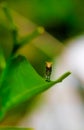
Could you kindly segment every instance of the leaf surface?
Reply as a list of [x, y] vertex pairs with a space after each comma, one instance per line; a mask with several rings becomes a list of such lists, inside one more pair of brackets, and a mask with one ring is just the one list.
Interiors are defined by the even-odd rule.
[[42, 78], [34, 69], [24, 56], [19, 56], [12, 58], [7, 64], [7, 66], [3, 73], [2, 78], [0, 84], [1, 84], [0, 91], [0, 119], [1, 121], [4, 117], [7, 111], [19, 104], [22, 103], [27, 100], [30, 99], [36, 95], [51, 87], [56, 83], [60, 82], [70, 74], [70, 72], [68, 72], [55, 81], [46, 82], [45, 79]]

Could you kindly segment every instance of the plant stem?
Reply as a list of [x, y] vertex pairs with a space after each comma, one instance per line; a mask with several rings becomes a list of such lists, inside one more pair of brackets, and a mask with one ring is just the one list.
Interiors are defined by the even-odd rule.
[[5, 56], [4, 58], [4, 56], [2, 48], [0, 46], [0, 76], [2, 72], [5, 68], [6, 66]]
[[23, 46], [24, 45], [29, 43], [40, 35], [44, 33], [44, 28], [42, 27], [37, 27], [39, 28], [35, 28], [37, 29], [35, 30], [30, 34], [28, 34], [28, 35], [24, 37], [18, 42], [17, 43], [14, 47], [13, 52], [14, 54], [16, 52], [18, 48]]
[[6, 3], [3, 3], [2, 7], [5, 14], [10, 24], [10, 29], [12, 33], [13, 39], [13, 43], [14, 45], [18, 44], [18, 31], [13, 19], [12, 16], [11, 12], [9, 8]]
[[42, 27], [38, 27], [37, 29], [36, 27], [36, 31], [35, 29], [30, 35], [29, 33], [26, 37], [22, 38], [20, 42], [19, 41], [19, 45], [23, 45], [30, 42], [32, 40], [36, 38], [40, 35], [44, 33], [44, 28]]

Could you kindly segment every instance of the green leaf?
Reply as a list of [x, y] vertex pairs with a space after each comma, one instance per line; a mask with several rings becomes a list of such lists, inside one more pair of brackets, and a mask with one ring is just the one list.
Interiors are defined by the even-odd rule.
[[6, 62], [5, 59], [2, 48], [1, 47], [0, 45], [0, 76], [2, 72], [6, 66]]
[[45, 79], [44, 79], [39, 75], [37, 73], [33, 68], [31, 65], [24, 56], [18, 56], [13, 58], [8, 62], [8, 63], [6, 68], [2, 76], [2, 79], [0, 83], [1, 84], [0, 91], [0, 95], [1, 103], [0, 107], [1, 105], [0, 112], [0, 119], [1, 121], [4, 117], [7, 111], [25, 101], [46, 90], [56, 83], [60, 82], [70, 74], [70, 72], [65, 73], [65, 74], [55, 81], [46, 82]]

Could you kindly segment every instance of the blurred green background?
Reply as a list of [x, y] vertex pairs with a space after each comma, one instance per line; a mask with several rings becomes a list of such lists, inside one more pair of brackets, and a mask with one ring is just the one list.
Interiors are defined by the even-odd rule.
[[9, 4], [10, 7], [18, 12], [22, 15], [23, 15], [37, 24], [45, 27], [47, 31], [53, 35], [57, 38], [62, 41], [66, 40], [66, 39], [81, 33], [82, 32], [84, 32], [84, 1], [82, 0], [0, 0], [2, 1], [0, 2], [5, 1]]
[[[65, 41], [75, 36], [80, 35], [83, 33], [84, 33], [84, 1], [82, 0], [37, 0], [1, 0], [0, 3], [6, 2], [10, 8], [20, 14], [21, 15], [16, 16], [16, 14], [13, 15], [13, 18], [15, 15], [14, 21], [17, 26], [18, 26], [19, 34], [20, 37], [26, 35], [30, 33], [35, 29], [36, 25], [39, 26], [43, 26], [47, 32], [48, 32], [53, 36], [55, 37], [55, 40], [48, 35], [44, 34], [43, 37], [37, 39], [34, 43], [33, 47], [32, 48], [32, 43], [30, 46], [23, 48], [20, 52], [25, 54], [31, 63], [35, 68], [35, 69], [40, 71], [38, 72], [43, 75], [45, 75], [44, 74], [43, 70], [44, 70], [43, 63], [45, 63], [45, 61], [50, 60], [54, 57], [61, 53], [61, 50], [63, 50], [63, 47], [61, 43], [65, 43]], [[8, 58], [12, 50], [13, 46], [12, 36], [10, 30], [10, 26], [9, 22], [3, 12], [0, 5], [0, 43], [3, 48], [4, 48], [4, 52], [6, 59]], [[26, 20], [22, 20], [25, 18], [26, 18]], [[30, 22], [27, 21], [29, 20]], [[24, 53], [29, 53], [27, 54]]]
[[[11, 10], [12, 8], [12, 14], [14, 21], [14, 22], [18, 29], [19, 33], [19, 38], [20, 38], [33, 32], [38, 26], [42, 26], [44, 27], [46, 31], [42, 35], [30, 42], [30, 44], [27, 44], [19, 49], [16, 53], [16, 54], [20, 53], [19, 54], [25, 55], [30, 62], [40, 75], [44, 76], [45, 72], [45, 62], [48, 61], [52, 61], [55, 56], [55, 58], [57, 57], [61, 54], [64, 49], [64, 45], [61, 43], [65, 43], [65, 41], [74, 37], [74, 36], [81, 35], [83, 32], [84, 34], [84, 1], [82, 0], [0, 0], [0, 45], [3, 50], [4, 55], [6, 60], [9, 58], [13, 48], [13, 41], [11, 32], [10, 28], [10, 24], [8, 20], [4, 14], [1, 4], [6, 1]], [[6, 119], [5, 124], [10, 124], [11, 120], [10, 122], [11, 119], [8, 118], [8, 123]], [[17, 122], [15, 117], [15, 122], [13, 122], [13, 123]], [[48, 32], [52, 35], [50, 35], [46, 32]], [[2, 126], [4, 123], [5, 122], [2, 122]], [[14, 115], [16, 116], [18, 114]]]

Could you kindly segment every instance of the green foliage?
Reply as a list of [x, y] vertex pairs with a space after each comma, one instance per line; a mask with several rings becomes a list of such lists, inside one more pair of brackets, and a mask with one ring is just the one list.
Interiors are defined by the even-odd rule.
[[15, 24], [12, 16], [11, 11], [8, 7], [7, 3], [4, 2], [2, 5], [2, 8], [5, 15], [10, 25], [10, 27], [9, 27], [12, 34], [14, 48], [13, 51], [14, 53], [17, 49], [25, 44], [28, 44], [29, 43], [34, 39], [40, 35], [44, 33], [44, 28], [42, 27], [35, 28], [37, 29], [35, 30], [30, 34], [29, 34], [26, 36], [21, 38], [21, 40], [19, 40], [18, 34], [18, 30]]
[[2, 127], [4, 128], [0, 128], [0, 130], [34, 130], [31, 128], [21, 128], [9, 127]]
[[2, 50], [0, 46], [0, 74], [5, 67], [6, 67], [6, 63], [4, 55]]
[[[62, 1], [54, 0], [41, 0], [43, 1], [39, 0], [24, 0], [26, 1], [20, 0], [6, 0], [10, 6], [11, 7], [19, 12], [25, 16], [31, 19], [35, 22], [41, 25], [45, 25], [45, 23], [47, 27], [48, 25], [53, 24], [53, 22], [54, 20], [56, 25], [59, 22], [66, 20], [69, 14], [69, 18], [71, 14], [73, 17], [74, 13], [74, 2], [73, 2], [70, 0], [60, 0]], [[24, 11], [23, 9], [24, 7]]]
[[[70, 75], [70, 72], [68, 72], [62, 75], [61, 77], [54, 81], [46, 82], [34, 69], [24, 56], [13, 56], [15, 51], [22, 45], [28, 42], [39, 35], [39, 34], [43, 33], [43, 28], [38, 28], [30, 35], [22, 39], [22, 41], [18, 42], [17, 37], [18, 39], [18, 30], [16, 30], [16, 26], [15, 26], [12, 18], [11, 15], [10, 11], [6, 5], [4, 6], [3, 7], [4, 11], [10, 23], [13, 36], [14, 49], [13, 50], [11, 56], [13, 58], [9, 58], [6, 65], [5, 59], [2, 52], [0, 53], [0, 57], [1, 63], [4, 63], [3, 65], [3, 69], [4, 68], [0, 78], [0, 120], [2, 120], [7, 112], [8, 111], [16, 106], [17, 106], [26, 101], [26, 100], [30, 100], [31, 98], [44, 91], [48, 89], [54, 85], [55, 84], [60, 82], [64, 79], [69, 75]], [[19, 45], [19, 46], [16, 45], [20, 44]]]
[[68, 71], [68, 73], [63, 75], [61, 78], [56, 80], [57, 81], [46, 82], [45, 79], [44, 80], [41, 76], [40, 77], [37, 73], [26, 59], [26, 58], [22, 56], [18, 56], [18, 57], [13, 58], [8, 62], [7, 66], [2, 75], [0, 91], [1, 105], [0, 115], [0, 119], [2, 119], [7, 111], [11, 108], [25, 101], [26, 100], [30, 99], [37, 94], [40, 93], [49, 88], [56, 83], [60, 82], [70, 74]]

